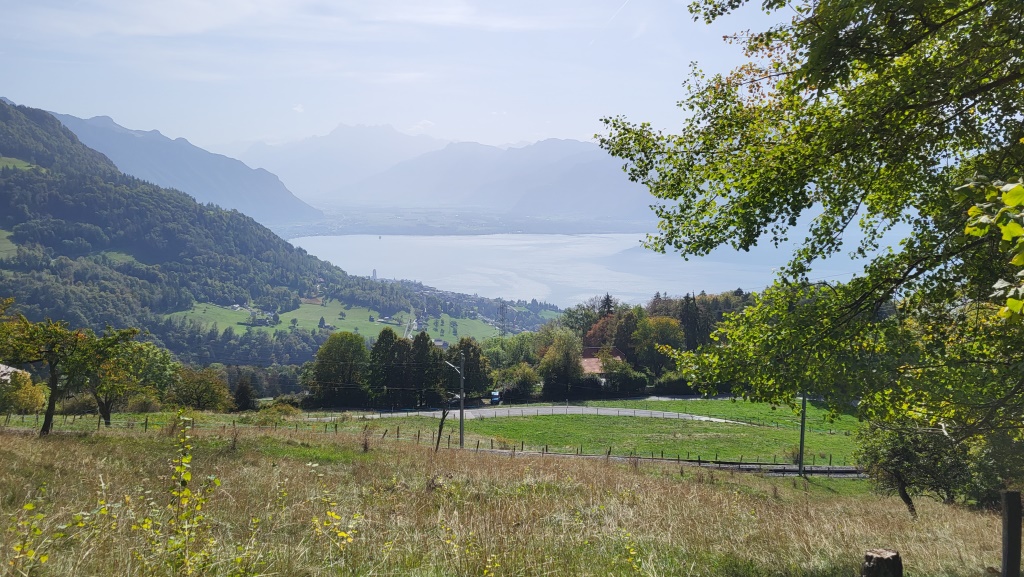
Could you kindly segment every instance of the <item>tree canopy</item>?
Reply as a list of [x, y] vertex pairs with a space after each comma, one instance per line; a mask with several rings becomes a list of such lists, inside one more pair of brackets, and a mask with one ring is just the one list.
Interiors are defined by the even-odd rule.
[[[631, 179], [645, 184], [658, 200], [659, 232], [647, 238], [649, 248], [699, 257], [724, 244], [743, 251], [760, 242], [782, 243], [805, 234], [775, 285], [758, 296], [757, 302], [721, 325], [717, 341], [701, 347], [699, 355], [677, 354], [691, 377], [707, 384], [726, 381], [749, 398], [787, 403], [803, 392], [820, 395], [837, 404], [858, 397], [867, 416], [912, 412], [963, 436], [992, 427], [1022, 427], [1019, 408], [1024, 402], [1020, 326], [998, 322], [990, 295], [995, 282], [1016, 272], [998, 235], [965, 234], [969, 209], [990, 199], [988, 188], [960, 186], [983, 175], [1008, 179], [1020, 176], [1024, 157], [1024, 50], [1019, 27], [1024, 5], [1014, 0], [799, 2], [764, 1], [765, 12], [792, 11], [792, 19], [771, 28], [730, 38], [743, 46], [750, 61], [728, 73], [707, 75], [695, 69], [681, 104], [689, 116], [676, 135], [618, 117], [607, 119], [601, 146], [624, 160]], [[811, 265], [846, 250], [866, 261], [863, 273], [838, 286], [811, 283]], [[691, 5], [694, 16], [710, 22], [743, 6], [744, 0], [700, 0]], [[895, 229], [909, 231], [893, 250], [878, 250], [885, 234]], [[852, 247], [844, 244], [856, 227], [861, 238]]]

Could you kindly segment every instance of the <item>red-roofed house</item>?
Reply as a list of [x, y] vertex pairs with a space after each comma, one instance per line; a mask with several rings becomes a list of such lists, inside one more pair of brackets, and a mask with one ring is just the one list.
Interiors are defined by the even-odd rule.
[[604, 371], [600, 356], [601, 350], [606, 350], [611, 358], [621, 361], [624, 359], [624, 355], [617, 348], [605, 349], [598, 347], [584, 347], [581, 362], [584, 374], [603, 375]]

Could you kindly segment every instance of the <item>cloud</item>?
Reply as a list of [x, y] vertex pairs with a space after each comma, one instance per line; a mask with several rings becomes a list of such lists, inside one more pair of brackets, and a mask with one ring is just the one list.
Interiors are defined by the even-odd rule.
[[302, 104], [300, 103], [293, 107], [292, 106], [292, 110], [298, 113], [302, 113], [304, 112], [304, 108]]

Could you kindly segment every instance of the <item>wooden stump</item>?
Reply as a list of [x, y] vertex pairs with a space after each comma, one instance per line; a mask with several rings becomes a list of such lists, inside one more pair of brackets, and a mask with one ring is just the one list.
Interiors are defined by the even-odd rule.
[[866, 551], [861, 575], [863, 577], [903, 577], [903, 566], [901, 558], [898, 552], [894, 550], [882, 549], [875, 549]]

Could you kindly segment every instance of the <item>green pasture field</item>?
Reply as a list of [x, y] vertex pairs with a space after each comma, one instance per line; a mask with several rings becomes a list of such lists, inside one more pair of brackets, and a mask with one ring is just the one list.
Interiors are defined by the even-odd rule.
[[17, 251], [17, 245], [10, 240], [11, 232], [0, 229], [0, 258], [3, 258], [16, 255]]
[[136, 262], [138, 261], [131, 255], [123, 252], [117, 251], [103, 251], [102, 254], [111, 260], [117, 263]]
[[[786, 428], [798, 428], [800, 424], [799, 404], [796, 408], [781, 405], [773, 409], [771, 405], [730, 399], [695, 399], [691, 400], [617, 400], [585, 401], [584, 406], [603, 407], [618, 407], [684, 413]], [[828, 410], [810, 401], [807, 408], [806, 430], [832, 432], [841, 434], [854, 433], [861, 427], [857, 418], [849, 414], [844, 414], [830, 421]]]
[[16, 158], [0, 156], [0, 168], [9, 168], [24, 169], [22, 170], [33, 168], [35, 165], [25, 161]]
[[[584, 454], [606, 454], [610, 447], [614, 456], [651, 456], [676, 458], [735, 460], [771, 462], [790, 462], [790, 455], [796, 453], [799, 442], [798, 430], [748, 425], [654, 418], [594, 415], [549, 415], [528, 417], [504, 417], [466, 420], [465, 425], [468, 446], [475, 447], [476, 440], [480, 439], [484, 448], [490, 448], [490, 440], [495, 440], [495, 448], [507, 448], [524, 443], [526, 450], [538, 451], [545, 446], [550, 452], [575, 453], [581, 446]], [[852, 435], [810, 431], [806, 433], [805, 463], [827, 464], [830, 454], [835, 465], [852, 464], [856, 441]], [[379, 429], [401, 427], [414, 435], [416, 429], [428, 434], [437, 427], [437, 419], [405, 418], [384, 418], [371, 425]], [[458, 437], [458, 413], [453, 411], [445, 425], [445, 433]]]
[[[467, 446], [475, 448], [479, 439], [481, 448], [510, 448], [514, 445], [518, 448], [537, 452], [574, 453], [582, 446], [584, 454], [606, 454], [610, 446], [613, 456], [656, 456], [729, 460], [791, 462], [799, 443], [798, 431], [790, 428], [627, 416], [581, 415], [528, 416], [465, 420]], [[400, 435], [405, 440], [414, 441], [418, 430], [422, 444], [428, 444], [437, 430], [439, 419], [417, 416], [363, 419], [364, 412], [306, 412], [291, 418], [274, 421], [261, 420], [258, 413], [234, 414], [191, 413], [199, 429], [226, 430], [232, 427], [303, 431], [328, 435], [337, 433], [358, 434], [367, 429], [375, 439], [387, 431], [390, 438]], [[827, 464], [830, 454], [835, 465], [853, 464], [855, 441], [852, 434], [808, 430], [806, 437], [805, 459], [807, 464]], [[114, 429], [158, 429], [175, 420], [174, 413], [114, 414]], [[101, 427], [95, 414], [79, 417], [58, 416], [55, 425], [57, 431], [94, 431]], [[446, 446], [448, 434], [458, 443], [458, 411], [453, 409], [446, 420], [442, 445]], [[8, 428], [35, 429], [39, 422], [36, 416], [15, 416], [9, 420]]]
[[[281, 323], [275, 326], [256, 326], [254, 330], [290, 330], [292, 318], [297, 319], [297, 330], [313, 330], [318, 328], [320, 317], [337, 330], [357, 333], [366, 337], [375, 337], [386, 327], [392, 328], [400, 337], [404, 336], [411, 315], [407, 312], [397, 314], [388, 321], [381, 321], [377, 311], [365, 307], [351, 306], [347, 307], [336, 301], [332, 301], [325, 306], [317, 304], [304, 303], [298, 309], [280, 315]], [[248, 327], [250, 313], [245, 310], [238, 310], [207, 303], [199, 303], [188, 311], [173, 313], [168, 316], [194, 319], [209, 326], [216, 322], [220, 331], [231, 325], [238, 331]], [[452, 318], [445, 314], [439, 321], [438, 329], [434, 329], [432, 320], [423, 328], [434, 339], [439, 338], [454, 344], [463, 336], [472, 337], [479, 341], [497, 334], [497, 329], [479, 320], [457, 319], [458, 335], [453, 336], [449, 322]], [[441, 336], [442, 323], [445, 332]], [[369, 321], [370, 316], [374, 317], [374, 322]], [[345, 314], [345, 318], [340, 317], [341, 312]]]

